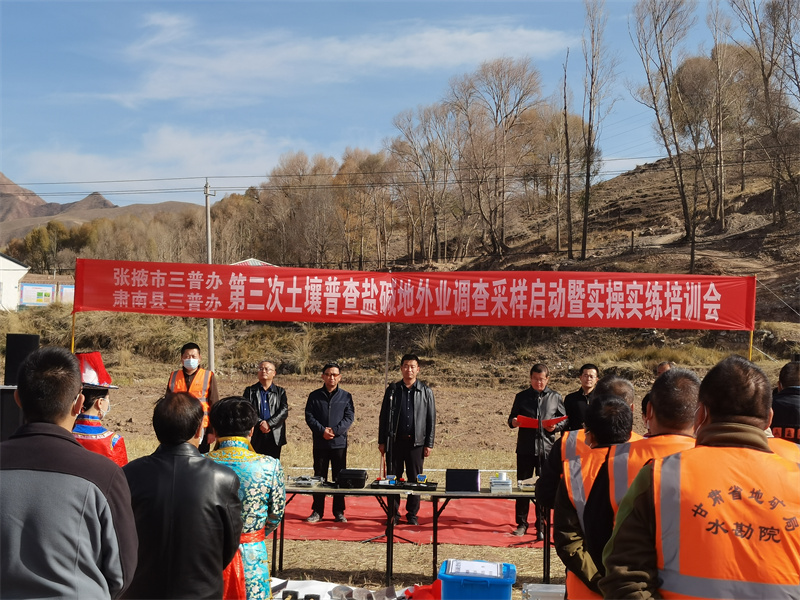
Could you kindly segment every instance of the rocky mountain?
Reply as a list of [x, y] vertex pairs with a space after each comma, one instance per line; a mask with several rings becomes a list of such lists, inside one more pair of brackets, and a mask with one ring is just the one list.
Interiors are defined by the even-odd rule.
[[120, 207], [112, 203], [98, 192], [94, 192], [79, 201], [68, 203], [45, 202], [42, 198], [32, 191], [16, 184], [0, 172], [0, 240], [0, 248], [13, 239], [23, 237], [34, 228], [45, 225], [51, 220], [61, 221], [65, 226], [70, 227], [103, 217], [114, 219], [123, 215], [178, 211], [189, 207], [199, 209], [196, 204], [180, 202], [168, 202], [144, 205], [132, 205]]

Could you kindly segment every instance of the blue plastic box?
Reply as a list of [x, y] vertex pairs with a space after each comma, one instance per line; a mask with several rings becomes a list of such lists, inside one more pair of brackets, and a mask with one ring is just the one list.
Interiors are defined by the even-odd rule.
[[514, 564], [448, 559], [443, 562], [438, 577], [441, 581], [442, 600], [511, 600], [512, 594], [512, 587], [516, 579], [516, 568]]

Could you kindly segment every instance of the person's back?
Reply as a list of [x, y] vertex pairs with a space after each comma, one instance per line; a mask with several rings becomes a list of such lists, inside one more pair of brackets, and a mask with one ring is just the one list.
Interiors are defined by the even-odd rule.
[[779, 375], [777, 390], [772, 399], [773, 417], [771, 423], [771, 431], [775, 437], [800, 445], [800, 362], [794, 361], [783, 366]]
[[[175, 394], [159, 401], [154, 412], [154, 425], [161, 444], [153, 454], [134, 460], [123, 468], [129, 483], [139, 539], [139, 563], [134, 580], [125, 595], [128, 598], [222, 598], [222, 571], [232, 558], [237, 548], [242, 527], [240, 501], [238, 497], [239, 480], [230, 469], [216, 464], [199, 453], [196, 446], [202, 435], [203, 409], [199, 402], [187, 394]], [[191, 422], [182, 435], [171, 436], [170, 423]], [[186, 441], [179, 441], [190, 428], [192, 432]]]
[[266, 538], [281, 522], [285, 507], [285, 493], [284, 472], [280, 461], [272, 457], [258, 454], [250, 449], [249, 441], [259, 417], [254, 407], [242, 397], [228, 397], [215, 404], [210, 413], [210, 420], [218, 436], [218, 448], [208, 454], [209, 459], [228, 467], [236, 473], [240, 480], [239, 496], [242, 501], [242, 518], [244, 525], [239, 547], [240, 551], [226, 571], [226, 590], [244, 588], [247, 599], [252, 600], [270, 597], [270, 579], [268, 553]]
[[108, 459], [83, 448], [74, 439], [70, 430], [82, 404], [78, 363], [68, 351], [58, 348], [40, 348], [22, 363], [17, 394], [27, 423], [0, 447], [0, 598], [68, 597], [79, 598], [117, 597], [131, 581], [136, 565], [137, 539], [127, 482], [120, 468]]
[[767, 378], [753, 363], [734, 355], [712, 368], [701, 383], [695, 424], [697, 447], [646, 464], [635, 478], [619, 509], [615, 529], [603, 555], [607, 574], [599, 585], [608, 598], [643, 597], [658, 593], [661, 597], [742, 598], [797, 598], [800, 563], [800, 529], [796, 525], [800, 507], [800, 466], [771, 452], [764, 430], [769, 422], [771, 395]]

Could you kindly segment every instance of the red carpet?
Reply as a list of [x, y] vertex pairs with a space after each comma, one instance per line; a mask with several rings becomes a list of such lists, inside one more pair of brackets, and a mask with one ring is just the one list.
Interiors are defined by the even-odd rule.
[[[480, 545], [502, 547], [543, 547], [543, 542], [535, 542], [533, 534], [519, 537], [510, 534], [515, 529], [514, 500], [478, 499], [452, 499], [440, 516], [438, 538], [439, 544]], [[364, 541], [377, 536], [382, 536], [385, 530], [386, 516], [375, 497], [346, 497], [346, 511], [347, 523], [334, 522], [331, 509], [332, 497], [326, 497], [325, 514], [322, 521], [312, 524], [306, 523], [304, 519], [311, 514], [311, 495], [298, 494], [286, 505], [285, 528], [285, 539], [296, 540], [315, 540]], [[405, 507], [402, 501], [400, 506], [401, 520], [395, 527], [395, 541], [401, 543], [405, 541], [421, 544], [430, 544], [433, 540], [433, 503], [423, 501], [418, 515], [419, 526], [411, 526], [405, 523]], [[531, 505], [530, 518], [534, 518], [534, 511]], [[378, 537], [377, 542], [385, 541], [382, 537]]]

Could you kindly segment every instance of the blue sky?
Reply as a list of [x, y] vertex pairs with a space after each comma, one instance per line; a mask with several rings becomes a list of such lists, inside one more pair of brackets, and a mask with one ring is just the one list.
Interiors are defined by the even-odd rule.
[[[582, 96], [583, 57], [581, 51], [584, 6], [579, 0], [498, 2], [302, 1], [86, 1], [4, 0], [0, 6], [0, 132], [0, 170], [14, 182], [31, 189], [50, 202], [73, 202], [96, 190], [118, 205], [178, 200], [201, 203], [204, 176], [218, 195], [262, 182], [281, 155], [294, 150], [340, 158], [348, 146], [378, 151], [393, 134], [392, 118], [402, 111], [442, 100], [451, 77], [475, 71], [481, 62], [499, 57], [530, 58], [541, 74], [544, 95], [559, 93], [566, 50], [570, 48], [570, 82], [576, 103]], [[631, 99], [625, 83], [643, 78], [628, 32], [628, 17], [634, 2], [607, 1], [607, 38], [621, 59], [614, 110], [605, 120], [600, 140], [608, 171], [621, 172], [663, 154], [652, 138], [650, 112]]]

